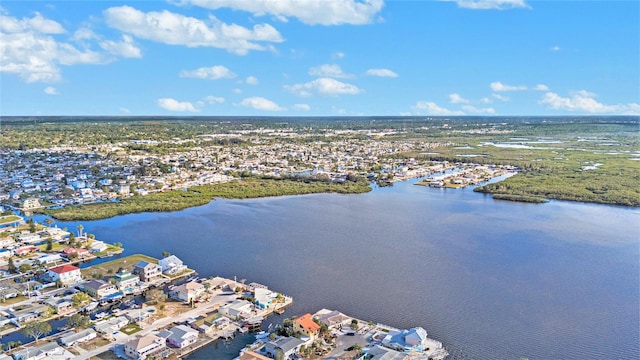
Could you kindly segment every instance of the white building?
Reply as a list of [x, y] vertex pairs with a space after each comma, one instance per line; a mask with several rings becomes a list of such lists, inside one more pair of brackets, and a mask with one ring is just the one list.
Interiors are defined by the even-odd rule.
[[164, 258], [158, 261], [158, 265], [161, 267], [162, 273], [169, 274], [175, 274], [179, 273], [187, 268], [179, 258], [174, 255], [169, 256]]
[[49, 269], [46, 274], [49, 279], [53, 282], [59, 281], [63, 284], [68, 284], [76, 282], [82, 281], [81, 273], [79, 268], [72, 265], [66, 264], [60, 266]]

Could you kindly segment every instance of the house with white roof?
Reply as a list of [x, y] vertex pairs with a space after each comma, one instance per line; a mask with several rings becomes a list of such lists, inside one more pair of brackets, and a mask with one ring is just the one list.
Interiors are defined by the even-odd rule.
[[166, 349], [165, 343], [164, 339], [152, 334], [148, 334], [125, 343], [124, 348], [126, 356], [132, 359], [141, 359], [139, 360], [147, 359], [148, 356], [152, 356], [161, 352]]
[[176, 300], [186, 302], [188, 303], [199, 298], [205, 292], [205, 286], [195, 281], [192, 281], [178, 286], [173, 287], [169, 292], [169, 297]]
[[232, 303], [226, 305], [219, 308], [219, 313], [232, 319], [233, 320], [251, 317], [252, 312], [255, 306], [249, 302], [245, 300], [237, 300]]
[[178, 348], [183, 348], [196, 342], [199, 334], [198, 331], [190, 327], [183, 325], [178, 325], [168, 330], [172, 333], [166, 339], [168, 343]]
[[178, 257], [174, 255], [169, 256], [164, 258], [158, 261], [158, 265], [161, 267], [162, 273], [166, 274], [170, 274], [170, 275], [179, 273], [187, 268], [183, 263]]

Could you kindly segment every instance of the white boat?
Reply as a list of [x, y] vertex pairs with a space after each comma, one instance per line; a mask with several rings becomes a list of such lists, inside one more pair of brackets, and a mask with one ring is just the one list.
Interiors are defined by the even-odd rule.
[[93, 310], [96, 309], [99, 304], [99, 303], [94, 301], [85, 306], [82, 310], [88, 312]]

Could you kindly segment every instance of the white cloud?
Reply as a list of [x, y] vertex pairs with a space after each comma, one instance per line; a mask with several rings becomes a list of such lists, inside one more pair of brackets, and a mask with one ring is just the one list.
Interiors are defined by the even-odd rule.
[[213, 80], [224, 78], [230, 79], [235, 77], [237, 75], [224, 66], [220, 65], [210, 67], [203, 67], [193, 70], [182, 70], [179, 75], [180, 77], [204, 79]]
[[362, 1], [352, 0], [310, 0], [304, 1], [292, 0], [183, 0], [180, 3], [195, 5], [210, 9], [230, 8], [249, 12], [256, 16], [272, 15], [282, 21], [286, 21], [290, 17], [296, 18], [303, 23], [310, 25], [334, 25], [347, 24], [358, 25], [371, 23], [384, 5], [384, 0], [366, 0]]
[[302, 84], [286, 85], [283, 87], [287, 90], [300, 96], [311, 96], [313, 90], [314, 91], [322, 95], [332, 95], [349, 94], [354, 95], [363, 92], [357, 86], [339, 81], [331, 78], [321, 78]]
[[[133, 48], [128, 48], [129, 52], [124, 51], [127, 44], [126, 39], [121, 43], [105, 41], [106, 48], [112, 49], [115, 53], [93, 51], [87, 44], [82, 43], [82, 50], [69, 43], [57, 41], [53, 36], [66, 33], [65, 29], [55, 21], [43, 18], [38, 12], [33, 18], [24, 18], [20, 20], [10, 16], [5, 11], [0, 16], [0, 71], [18, 75], [27, 82], [56, 82], [62, 79], [60, 65], [91, 64], [106, 64], [116, 60], [116, 56], [135, 55]], [[84, 30], [70, 38], [77, 40], [97, 39], [96, 35]]]
[[292, 106], [292, 109], [297, 110], [304, 111], [308, 111], [312, 108], [307, 104], [296, 104]]
[[73, 39], [77, 41], [88, 40], [99, 39], [99, 36], [93, 32], [94, 31], [87, 27], [81, 27], [75, 31], [73, 35]]
[[518, 91], [527, 90], [527, 86], [519, 85], [516, 86], [504, 84], [498, 81], [490, 83], [490, 88], [494, 91], [498, 92], [511, 91]]
[[67, 32], [60, 24], [55, 21], [44, 18], [41, 14], [36, 12], [34, 18], [24, 18], [21, 20], [4, 14], [0, 15], [0, 31], [3, 33], [21, 33], [29, 31], [45, 34], [61, 34]]
[[501, 101], [506, 102], [510, 101], [510, 98], [502, 95], [500, 94], [493, 93], [492, 96], [494, 98]]
[[129, 114], [131, 112], [128, 108], [122, 107], [120, 107], [119, 110], [123, 113]]
[[256, 85], [260, 82], [259, 81], [256, 77], [252, 76], [248, 76], [245, 80], [246, 83], [250, 85]]
[[540, 99], [539, 103], [547, 106], [553, 109], [560, 110], [574, 111], [588, 113], [592, 114], [596, 113], [603, 114], [640, 115], [640, 104], [636, 103], [610, 105], [602, 104], [596, 100], [596, 94], [583, 90], [575, 92], [569, 97], [562, 97], [556, 93], [548, 92]]
[[532, 90], [543, 91], [548, 91], [549, 89], [549, 87], [547, 85], [543, 84], [538, 84], [532, 88], [534, 89]]
[[342, 59], [346, 56], [344, 52], [336, 52], [332, 54], [332, 59], [338, 60]]
[[103, 41], [99, 43], [100, 47], [108, 52], [113, 55], [126, 58], [142, 58], [141, 50], [135, 45], [131, 36], [127, 35], [122, 35], [122, 41], [118, 42], [110, 40]]
[[48, 87], [47, 87], [43, 90], [46, 94], [51, 95], [57, 95], [59, 94], [56, 88], [50, 86]]
[[246, 107], [252, 108], [257, 110], [272, 111], [282, 111], [287, 109], [283, 108], [271, 101], [262, 97], [251, 97], [243, 99], [240, 105]]
[[176, 100], [172, 98], [162, 98], [157, 100], [157, 105], [166, 110], [180, 112], [199, 112], [196, 108], [192, 103], [188, 102], [181, 102]]
[[530, 8], [530, 7], [525, 0], [444, 0], [447, 1], [455, 1], [460, 8], [475, 9], [479, 9], [483, 10], [490, 9], [496, 9], [500, 10], [518, 8]]
[[388, 69], [370, 69], [365, 72], [365, 75], [372, 76], [385, 77], [389, 77], [394, 78], [398, 77], [398, 74]]
[[554, 51], [560, 51], [561, 49], [560, 47], [556, 45], [556, 46], [551, 47], [551, 50]]
[[463, 103], [465, 104], [471, 102], [458, 94], [457, 93], [453, 93], [449, 95], [450, 103], [455, 104], [459, 103]]
[[496, 113], [495, 109], [491, 107], [485, 108], [478, 108], [474, 106], [470, 105], [463, 105], [462, 108], [465, 112], [469, 113], [478, 114], [494, 114]]
[[345, 78], [353, 78], [353, 75], [351, 74], [344, 73], [339, 65], [333, 64], [324, 64], [319, 66], [310, 68], [309, 75], [313, 76], [322, 77]]
[[221, 97], [212, 96], [208, 96], [204, 98], [204, 101], [210, 104], [220, 104], [225, 102], [225, 99]]
[[166, 11], [145, 13], [129, 6], [110, 7], [104, 11], [106, 23], [111, 27], [141, 38], [172, 45], [181, 45], [189, 47], [212, 47], [224, 49], [231, 53], [239, 55], [245, 55], [251, 50], [272, 50], [272, 46], [260, 44], [260, 42], [282, 42], [283, 40], [279, 32], [269, 24], [257, 24], [250, 29], [234, 24], [226, 24], [212, 16], [206, 21]]
[[238, 88], [235, 88], [231, 91], [235, 94], [240, 94], [242, 93], [242, 89]]
[[435, 102], [425, 101], [418, 101], [413, 107], [414, 110], [419, 113], [424, 113], [428, 115], [437, 115], [441, 116], [448, 115], [464, 115], [465, 113], [461, 111], [451, 110], [438, 106]]

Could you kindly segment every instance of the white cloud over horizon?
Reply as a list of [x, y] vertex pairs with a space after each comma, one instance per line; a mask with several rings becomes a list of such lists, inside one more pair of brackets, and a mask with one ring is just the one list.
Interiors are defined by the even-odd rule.
[[197, 69], [193, 70], [182, 70], [179, 74], [180, 77], [185, 78], [194, 78], [212, 80], [216, 80], [225, 78], [228, 79], [236, 78], [236, 74], [234, 73], [224, 66], [220, 65], [216, 65], [209, 67], [201, 67]]
[[307, 111], [311, 110], [311, 107], [307, 104], [294, 104], [291, 109], [303, 111]]
[[218, 97], [210, 95], [210, 96], [205, 97], [203, 100], [208, 103], [213, 105], [214, 104], [220, 104], [225, 102], [225, 99], [221, 97]]
[[397, 78], [398, 74], [391, 70], [382, 68], [377, 68], [379, 69], [368, 69], [365, 73], [365, 75], [372, 76], [382, 77]]
[[131, 36], [124, 34], [122, 36], [122, 41], [119, 42], [110, 40], [106, 40], [99, 43], [100, 47], [108, 52], [113, 55], [125, 58], [142, 58], [141, 50], [135, 45]]
[[462, 103], [466, 104], [470, 102], [469, 100], [464, 98], [457, 93], [456, 93], [449, 94], [449, 96], [450, 101], [449, 102], [453, 104]]
[[503, 84], [501, 81], [491, 82], [490, 86], [491, 90], [497, 92], [518, 91], [528, 90], [527, 86], [521, 85], [511, 85]]
[[43, 89], [44, 92], [49, 95], [59, 95], [59, 94], [56, 88], [50, 86]]
[[257, 17], [271, 15], [281, 21], [286, 22], [290, 18], [295, 18], [306, 25], [340, 25], [345, 24], [356, 25], [369, 24], [373, 21], [384, 5], [384, 0], [366, 0], [362, 1], [350, 0], [308, 0], [303, 2], [295, 0], [183, 0], [179, 3], [198, 6], [213, 10], [227, 8], [249, 12]]
[[547, 105], [550, 109], [563, 110], [575, 112], [583, 112], [591, 114], [604, 114], [627, 115], [640, 115], [640, 104], [636, 103], [608, 105], [601, 103], [596, 100], [597, 95], [585, 90], [581, 90], [571, 93], [570, 97], [563, 97], [553, 92], [547, 92], [539, 101], [540, 104]]
[[278, 43], [284, 41], [279, 32], [269, 24], [257, 24], [251, 29], [234, 24], [227, 24], [210, 15], [207, 21], [175, 13], [165, 10], [158, 12], [152, 11], [146, 13], [127, 5], [116, 7], [110, 7], [103, 12], [107, 25], [113, 28], [140, 38], [157, 42], [173, 45], [179, 45], [189, 47], [211, 47], [220, 48], [237, 55], [245, 55], [252, 50], [271, 50], [271, 46], [261, 43]]
[[423, 113], [427, 115], [443, 116], [452, 115], [465, 115], [464, 111], [456, 110], [452, 110], [438, 106], [435, 102], [427, 101], [419, 101], [411, 108], [418, 113]]
[[279, 105], [272, 101], [262, 97], [250, 97], [242, 100], [240, 104], [241, 106], [250, 108], [258, 110], [271, 111], [283, 111], [287, 109], [279, 106]]
[[157, 100], [157, 105], [162, 108], [166, 110], [178, 112], [196, 112], [200, 111], [190, 102], [186, 101], [181, 102], [172, 98], [161, 98]]
[[362, 93], [363, 91], [356, 86], [351, 84], [342, 82], [334, 79], [324, 77], [326, 78], [320, 78], [303, 84], [285, 85], [284, 88], [289, 91], [300, 96], [306, 97], [311, 96], [313, 92], [323, 95], [335, 96], [336, 95], [346, 94], [353, 95]]

